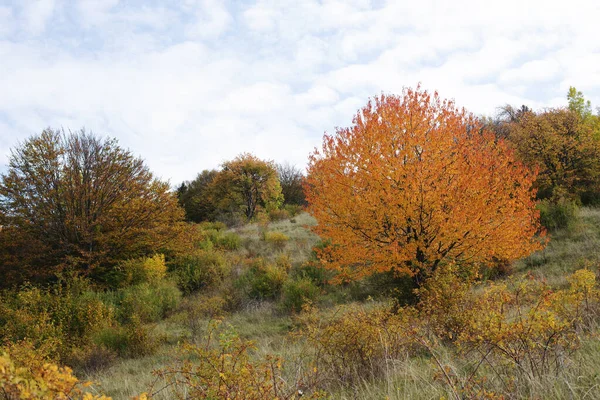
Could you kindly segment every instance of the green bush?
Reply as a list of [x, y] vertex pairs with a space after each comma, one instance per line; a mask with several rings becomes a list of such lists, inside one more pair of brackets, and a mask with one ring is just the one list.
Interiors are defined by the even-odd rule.
[[324, 287], [328, 285], [330, 280], [334, 277], [334, 272], [330, 270], [325, 269], [319, 261], [310, 260], [293, 269], [293, 276], [300, 278], [305, 278], [309, 279], [316, 285], [320, 287]]
[[275, 265], [268, 264], [262, 259], [256, 259], [251, 262], [248, 268], [237, 281], [236, 285], [247, 297], [260, 300], [267, 299], [274, 299], [278, 297], [287, 278], [287, 274], [284, 269]]
[[287, 211], [290, 217], [294, 217], [298, 215], [302, 210], [302, 206], [294, 204], [287, 204], [284, 206], [284, 210]]
[[222, 282], [224, 278], [228, 273], [228, 267], [225, 259], [221, 253], [214, 251], [198, 251], [198, 252], [177, 258], [170, 263], [169, 268], [177, 278], [179, 287], [186, 293], [190, 293], [204, 288], [216, 286]]
[[207, 239], [212, 245], [205, 244], [206, 240], [200, 246], [205, 250], [209, 250], [213, 247], [224, 250], [237, 250], [241, 245], [241, 238], [234, 232], [226, 232], [222, 230], [212, 229], [207, 229], [204, 233]]
[[94, 293], [86, 280], [76, 277], [63, 278], [52, 287], [44, 289], [30, 286], [24, 286], [18, 291], [3, 292], [0, 298], [0, 342], [6, 341], [15, 342], [28, 339], [37, 348], [46, 347], [49, 353], [54, 357], [62, 359], [68, 357], [73, 348], [84, 346], [95, 332], [114, 323], [114, 313], [113, 308], [103, 303], [99, 297]]
[[130, 322], [122, 326], [115, 326], [103, 329], [96, 334], [94, 338], [94, 344], [100, 346], [116, 353], [122, 357], [133, 357], [153, 354], [158, 346], [158, 341], [153, 337], [148, 329], [142, 325], [138, 317], [132, 314]]
[[219, 249], [228, 250], [236, 250], [240, 248], [241, 244], [241, 238], [236, 233], [232, 232], [225, 232], [220, 235], [216, 240], [215, 244]]
[[575, 201], [562, 198], [555, 200], [543, 200], [538, 203], [538, 208], [540, 212], [540, 220], [543, 226], [552, 231], [560, 229], [570, 229], [577, 222], [579, 209]]
[[167, 313], [173, 310], [179, 305], [182, 296], [180, 291], [174, 282], [164, 281], [159, 284], [153, 285], [145, 283], [123, 289], [116, 293], [116, 300], [117, 314], [120, 321], [127, 323], [131, 321], [132, 316], [136, 316], [142, 322], [156, 322], [165, 317]]
[[282, 301], [283, 310], [295, 312], [300, 312], [305, 304], [314, 302], [317, 298], [320, 292], [319, 288], [315, 285], [311, 279], [307, 278], [303, 278], [299, 280], [288, 280], [284, 285], [282, 290], [283, 294]]
[[210, 230], [223, 231], [227, 229], [227, 225], [222, 222], [217, 221], [217, 222], [204, 221], [199, 224], [200, 229], [204, 231]]

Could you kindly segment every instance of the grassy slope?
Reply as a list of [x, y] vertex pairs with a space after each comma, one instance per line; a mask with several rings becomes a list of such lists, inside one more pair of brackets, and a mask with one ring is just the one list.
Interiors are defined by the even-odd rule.
[[[582, 209], [581, 220], [570, 232], [555, 232], [546, 249], [514, 264], [516, 274], [532, 273], [547, 280], [551, 285], [562, 286], [566, 283], [565, 275], [585, 266], [597, 268], [600, 262], [600, 209]], [[164, 335], [165, 340], [159, 351], [153, 356], [120, 361], [108, 369], [86, 377], [98, 383], [106, 393], [116, 399], [124, 399], [146, 390], [154, 379], [150, 371], [167, 365], [172, 359], [179, 341], [193, 339], [186, 317], [182, 312], [175, 314], [155, 326], [155, 332]], [[451, 394], [441, 380], [435, 378], [437, 371], [429, 359], [422, 358], [411, 358], [390, 363], [386, 378], [377, 382], [364, 382], [360, 387], [335, 393], [332, 397], [342, 399], [405, 399], [450, 397]], [[276, 353], [288, 360], [296, 360], [303, 350], [288, 340], [287, 335], [292, 325], [291, 317], [277, 314], [273, 305], [268, 303], [258, 304], [254, 303], [227, 317], [226, 321], [234, 327], [242, 336], [256, 341], [259, 353]], [[521, 394], [526, 397], [551, 398], [600, 398], [600, 339], [591, 338], [585, 340], [574, 361], [560, 376], [553, 376], [547, 380], [533, 383], [534, 392]], [[260, 240], [258, 225], [250, 225], [236, 230], [243, 239], [243, 248], [238, 251], [241, 256], [251, 255], [274, 258], [282, 251], [289, 253], [293, 262], [300, 262], [308, 257], [311, 247], [318, 239], [303, 226], [314, 224], [314, 219], [304, 213], [293, 223], [286, 221], [270, 224], [268, 230], [282, 232], [290, 237], [290, 241], [283, 250], [277, 250]], [[453, 360], [449, 354], [440, 354], [440, 359], [460, 371], [460, 360]], [[170, 398], [165, 390], [155, 398]]]

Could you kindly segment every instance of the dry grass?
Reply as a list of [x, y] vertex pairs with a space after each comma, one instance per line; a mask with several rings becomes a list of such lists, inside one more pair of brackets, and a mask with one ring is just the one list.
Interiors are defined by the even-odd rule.
[[[597, 269], [600, 264], [600, 209], [583, 208], [580, 214], [581, 219], [571, 231], [555, 232], [546, 249], [516, 263], [515, 274], [531, 273], [546, 280], [552, 285], [559, 287], [566, 285], [565, 276], [584, 266], [589, 266]], [[362, 381], [352, 387], [333, 389], [332, 399], [426, 399], [453, 398], [453, 392], [439, 375], [439, 370], [429, 355], [386, 360], [384, 375], [375, 381]], [[125, 399], [147, 390], [154, 379], [150, 371], [164, 367], [173, 360], [178, 341], [194, 339], [184, 316], [180, 311], [155, 326], [154, 331], [165, 338], [156, 355], [127, 360], [120, 360], [110, 368], [84, 378], [97, 382], [107, 394], [116, 399]], [[228, 315], [225, 320], [243, 337], [257, 342], [257, 357], [270, 353], [283, 357], [287, 363], [286, 375], [292, 380], [297, 372], [308, 365], [302, 343], [292, 341], [288, 334], [294, 325], [292, 317], [279, 314], [274, 304], [266, 302], [248, 303], [242, 310]], [[575, 354], [570, 364], [556, 375], [544, 376], [533, 381], [521, 382], [514, 392], [514, 398], [591, 399], [600, 398], [600, 332], [596, 331], [582, 342], [582, 348]], [[294, 264], [306, 260], [318, 238], [305, 227], [316, 223], [307, 213], [295, 217], [296, 223], [287, 220], [269, 224], [267, 230], [281, 232], [290, 238], [284, 249], [276, 250], [261, 239], [261, 226], [255, 224], [235, 229], [242, 239], [243, 247], [235, 251], [239, 257], [254, 256], [276, 259], [282, 252], [290, 254]], [[451, 349], [443, 346], [436, 350], [442, 363], [459, 375], [468, 375], [469, 368]], [[156, 399], [171, 399], [169, 391], [162, 391]], [[199, 324], [208, 324], [208, 319], [202, 319]], [[493, 375], [490, 371], [489, 376], [493, 387]], [[195, 301], [203, 301], [199, 295]], [[326, 314], [331, 310], [322, 310]]]

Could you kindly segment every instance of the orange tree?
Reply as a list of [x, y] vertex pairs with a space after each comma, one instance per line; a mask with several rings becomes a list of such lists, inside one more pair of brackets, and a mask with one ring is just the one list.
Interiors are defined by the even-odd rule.
[[339, 280], [356, 279], [380, 272], [393, 272], [397, 275], [410, 275], [418, 286], [443, 262], [450, 261], [473, 266], [495, 260], [514, 260], [542, 247], [542, 242], [535, 237], [541, 230], [532, 187], [536, 174], [517, 162], [502, 140], [497, 140], [484, 130], [477, 118], [449, 102], [418, 88], [405, 90], [402, 96], [383, 95], [370, 101], [354, 118], [351, 128], [337, 128], [334, 135], [325, 135], [321, 151], [317, 149], [310, 156], [307, 182], [305, 187], [309, 211], [318, 221], [315, 232], [332, 243], [319, 253], [326, 267], [339, 271]]

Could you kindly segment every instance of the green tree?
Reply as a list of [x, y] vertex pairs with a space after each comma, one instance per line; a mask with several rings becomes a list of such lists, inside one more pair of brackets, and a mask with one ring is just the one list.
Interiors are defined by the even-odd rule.
[[277, 164], [276, 168], [280, 183], [285, 204], [302, 205], [306, 205], [306, 202], [303, 187], [303, 183], [305, 178], [303, 172], [298, 168], [286, 162], [287, 163]]
[[571, 86], [569, 89], [567, 96], [568, 102], [568, 109], [580, 115], [582, 119], [586, 120], [592, 116], [592, 108], [591, 103], [588, 99], [587, 102], [584, 97], [582, 92]]
[[212, 184], [219, 172], [218, 170], [203, 170], [192, 182], [185, 182], [177, 189], [177, 194], [180, 205], [184, 208], [187, 220], [197, 222], [213, 220], [217, 211], [214, 201], [213, 188]]
[[534, 113], [528, 113], [518, 120], [510, 123], [508, 139], [515, 150], [519, 159], [531, 167], [539, 169], [539, 173], [535, 184], [538, 189], [538, 198], [558, 200], [562, 198], [570, 198], [576, 200], [596, 197], [593, 193], [599, 192], [598, 181], [600, 177], [600, 142], [596, 139], [592, 125], [584, 121], [579, 113], [570, 109], [549, 109], [542, 112]]
[[0, 180], [0, 206], [8, 224], [8, 231], [15, 230], [42, 243], [47, 251], [37, 262], [36, 268], [46, 271], [67, 267], [97, 276], [109, 271], [119, 260], [151, 254], [157, 250], [170, 248], [176, 238], [177, 223], [183, 218], [183, 210], [178, 206], [175, 196], [170, 192], [168, 183], [157, 180], [140, 159], [119, 147], [115, 139], [101, 139], [84, 131], [66, 134], [58, 130], [46, 129], [39, 135], [33, 136], [11, 152], [8, 171]]
[[259, 206], [268, 210], [280, 207], [283, 202], [283, 197], [275, 165], [272, 161], [264, 161], [248, 153], [244, 153], [232, 160], [224, 163], [221, 170], [212, 183], [214, 200], [220, 210], [226, 212], [242, 212], [248, 221], [253, 218]]

